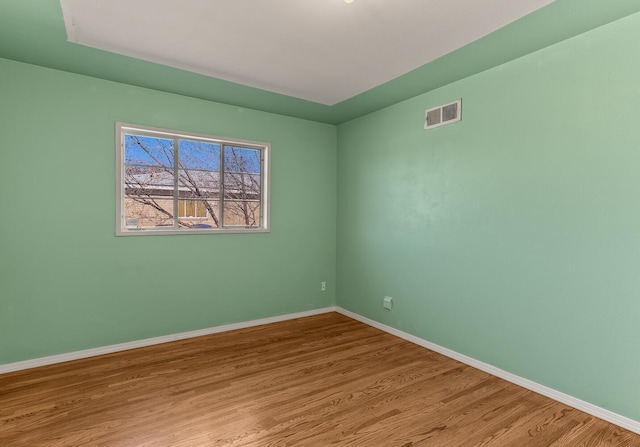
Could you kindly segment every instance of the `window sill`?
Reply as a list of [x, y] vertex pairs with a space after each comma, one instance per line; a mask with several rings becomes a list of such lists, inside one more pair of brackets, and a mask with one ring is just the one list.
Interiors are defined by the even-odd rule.
[[145, 236], [176, 235], [212, 234], [243, 234], [266, 233], [270, 233], [270, 229], [258, 228], [253, 229], [241, 228], [232, 228], [210, 229], [187, 229], [179, 230], [171, 229], [173, 230], [153, 229], [138, 229], [116, 230], [116, 236]]

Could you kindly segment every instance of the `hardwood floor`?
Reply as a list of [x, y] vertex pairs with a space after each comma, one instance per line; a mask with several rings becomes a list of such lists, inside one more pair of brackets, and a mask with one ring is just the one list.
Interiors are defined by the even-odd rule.
[[0, 375], [0, 447], [138, 446], [260, 446], [468, 447], [473, 446], [640, 446], [640, 436], [475, 369], [335, 313], [301, 319], [186, 340], [8, 374]]

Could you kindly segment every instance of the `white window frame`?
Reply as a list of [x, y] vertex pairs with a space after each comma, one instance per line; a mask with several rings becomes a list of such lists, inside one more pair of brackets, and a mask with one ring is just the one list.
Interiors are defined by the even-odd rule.
[[[210, 234], [229, 233], [265, 233], [270, 232], [270, 201], [270, 157], [271, 147], [269, 143], [214, 136], [210, 135], [139, 125], [115, 122], [116, 136], [116, 236], [143, 235]], [[173, 226], [139, 228], [131, 226], [127, 226], [125, 216], [125, 171], [124, 167], [125, 159], [124, 146], [125, 134], [133, 134], [168, 139], [186, 139], [198, 141], [210, 142], [224, 146], [246, 147], [252, 149], [261, 150], [261, 170], [260, 174], [261, 190], [260, 205], [261, 203], [260, 221], [259, 225], [254, 227], [230, 226], [222, 226], [224, 220], [220, 219], [220, 228], [181, 228], [175, 224], [175, 218]], [[220, 199], [220, 207], [222, 207], [224, 199], [222, 193]], [[174, 196], [173, 201], [181, 199]]]

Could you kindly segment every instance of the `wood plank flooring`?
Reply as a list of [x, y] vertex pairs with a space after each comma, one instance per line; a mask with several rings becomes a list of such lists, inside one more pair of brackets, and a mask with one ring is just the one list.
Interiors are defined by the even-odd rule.
[[149, 447], [251, 446], [255, 447], [298, 446], [428, 447], [640, 446], [640, 436], [475, 369], [335, 313], [301, 319], [186, 340], [2, 375], [0, 375], [0, 447], [68, 447], [72, 446]]

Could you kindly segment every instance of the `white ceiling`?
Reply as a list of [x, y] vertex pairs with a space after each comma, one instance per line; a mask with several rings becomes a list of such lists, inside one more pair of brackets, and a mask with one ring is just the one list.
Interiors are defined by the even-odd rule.
[[234, 82], [331, 106], [380, 85], [478, 39], [554, 1], [547, 0], [356, 0], [350, 4], [336, 0], [60, 0], [69, 41]]

